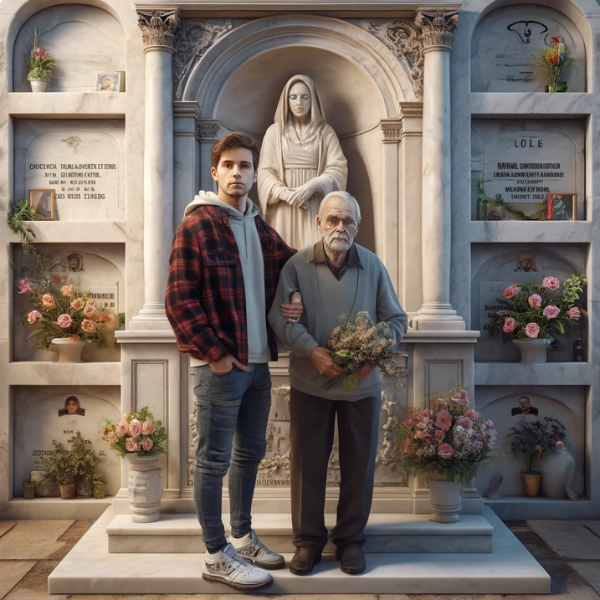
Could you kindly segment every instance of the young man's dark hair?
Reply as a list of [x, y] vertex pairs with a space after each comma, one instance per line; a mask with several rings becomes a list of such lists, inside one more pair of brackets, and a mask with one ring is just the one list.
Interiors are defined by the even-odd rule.
[[250, 150], [252, 154], [254, 170], [257, 169], [259, 161], [259, 151], [257, 146], [248, 135], [240, 132], [233, 132], [226, 135], [216, 142], [211, 151], [211, 163], [213, 168], [217, 168], [222, 154], [225, 151], [241, 148]]

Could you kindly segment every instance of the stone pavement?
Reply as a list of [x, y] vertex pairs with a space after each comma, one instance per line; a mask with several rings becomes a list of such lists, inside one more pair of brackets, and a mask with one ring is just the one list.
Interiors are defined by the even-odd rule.
[[[506, 524], [552, 577], [552, 596], [482, 595], [459, 596], [451, 595], [344, 595], [344, 600], [499, 600], [600, 600], [600, 521], [511, 521]], [[0, 600], [94, 600], [95, 595], [50, 596], [47, 591], [47, 576], [89, 528], [92, 521], [53, 520], [49, 521], [0, 521]], [[167, 595], [102, 595], [97, 600], [201, 600], [240, 600], [241, 595], [203, 595], [189, 596]], [[251, 594], [255, 597], [277, 600], [341, 600], [339, 595], [313, 595], [275, 596]]]

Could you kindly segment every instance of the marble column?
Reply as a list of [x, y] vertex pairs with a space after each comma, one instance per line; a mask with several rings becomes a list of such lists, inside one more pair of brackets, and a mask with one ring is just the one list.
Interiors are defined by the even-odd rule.
[[145, 302], [138, 316], [134, 316], [130, 325], [130, 329], [171, 329], [166, 317], [164, 302], [168, 272], [168, 259], [171, 247], [173, 231], [173, 103], [172, 55], [174, 50], [174, 36], [178, 23], [178, 10], [138, 11], [138, 24], [141, 30], [146, 57], [145, 121], [144, 164], [144, 258]]
[[422, 200], [423, 303], [412, 323], [415, 328], [425, 330], [464, 330], [465, 324], [450, 304], [451, 248], [451, 146], [450, 109], [450, 57], [452, 39], [458, 18], [457, 12], [447, 13], [443, 10], [419, 10], [415, 24], [420, 29], [424, 58]]

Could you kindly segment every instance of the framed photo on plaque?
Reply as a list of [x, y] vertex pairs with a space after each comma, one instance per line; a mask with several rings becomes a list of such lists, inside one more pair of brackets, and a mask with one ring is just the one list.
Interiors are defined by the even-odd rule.
[[96, 91], [101, 92], [120, 92], [124, 91], [125, 77], [125, 73], [121, 70], [116, 72], [97, 73], [96, 82]]
[[577, 200], [577, 194], [573, 193], [550, 193], [548, 196], [548, 220], [558, 221], [559, 220], [576, 220]]
[[39, 220], [56, 220], [56, 210], [55, 189], [29, 189], [29, 206], [31, 211], [36, 213]]

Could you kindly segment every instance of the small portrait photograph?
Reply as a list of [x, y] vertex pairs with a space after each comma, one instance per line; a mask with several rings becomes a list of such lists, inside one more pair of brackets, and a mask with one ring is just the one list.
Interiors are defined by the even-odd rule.
[[511, 416], [525, 415], [529, 415], [538, 416], [538, 408], [532, 406], [531, 399], [527, 396], [521, 396], [518, 401], [518, 407], [511, 408]]
[[29, 202], [30, 210], [36, 213], [36, 214], [40, 220], [56, 220], [55, 190], [51, 189], [33, 189], [29, 191]]
[[517, 267], [513, 270], [516, 272], [536, 272], [539, 270], [536, 266], [536, 259], [534, 255], [530, 253], [520, 253], [517, 258]]
[[572, 220], [576, 219], [576, 203], [577, 195], [573, 193], [566, 194], [548, 194], [548, 220], [558, 221], [559, 220]]
[[83, 258], [81, 254], [75, 253], [71, 253], [73, 254], [68, 255], [66, 259], [69, 270], [76, 272], [80, 272], [85, 270], [83, 266]]
[[122, 91], [122, 72], [113, 72], [111, 73], [101, 73], [97, 74], [96, 91], [101, 92], [118, 92]]
[[81, 416], [85, 416], [85, 409], [81, 408], [79, 399], [75, 396], [68, 396], [65, 400], [64, 409], [59, 409], [58, 414], [59, 417], [66, 416], [74, 416], [76, 415]]

